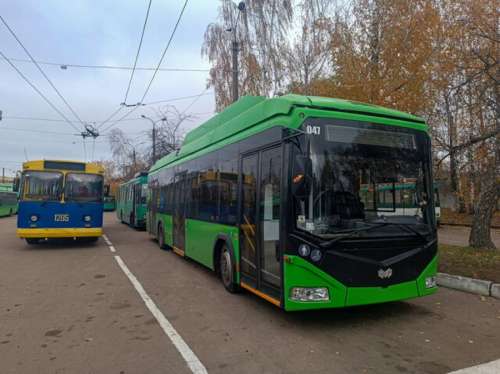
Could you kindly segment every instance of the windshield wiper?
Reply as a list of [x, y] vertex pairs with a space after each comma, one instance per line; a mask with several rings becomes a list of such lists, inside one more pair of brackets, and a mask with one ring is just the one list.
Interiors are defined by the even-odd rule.
[[362, 229], [354, 229], [350, 231], [345, 232], [345, 235], [341, 235], [333, 239], [326, 242], [321, 243], [320, 246], [323, 247], [328, 247], [337, 242], [344, 239], [355, 236], [362, 232], [366, 232], [376, 228], [382, 227], [387, 225], [388, 223], [383, 222], [385, 223], [380, 223], [372, 224], [372, 226]]

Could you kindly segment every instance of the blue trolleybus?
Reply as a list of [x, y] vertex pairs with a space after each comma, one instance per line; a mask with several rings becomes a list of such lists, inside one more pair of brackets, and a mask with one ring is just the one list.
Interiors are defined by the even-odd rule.
[[43, 240], [54, 238], [84, 239], [90, 241], [96, 241], [102, 234], [103, 212], [103, 168], [96, 164], [80, 162], [39, 160], [24, 162], [19, 188], [19, 203], [17, 233], [18, 237], [23, 238], [30, 244], [35, 244]]

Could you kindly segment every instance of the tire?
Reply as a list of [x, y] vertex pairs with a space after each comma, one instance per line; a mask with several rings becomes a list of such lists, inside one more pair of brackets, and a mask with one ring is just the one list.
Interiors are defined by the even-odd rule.
[[129, 218], [129, 225], [132, 227], [136, 227], [135, 220], [135, 216], [132, 212]]
[[35, 238], [27, 238], [25, 239], [27, 243], [27, 244], [32, 245], [38, 244], [39, 243], [39, 239]]
[[99, 239], [99, 237], [90, 237], [86, 238], [86, 241], [90, 243], [94, 243], [98, 241]]
[[157, 236], [158, 244], [161, 250], [162, 249], [166, 249], [164, 234], [163, 228], [161, 222], [158, 226]]
[[238, 285], [234, 283], [234, 265], [231, 256], [231, 254], [225, 242], [220, 250], [218, 265], [218, 269], [219, 275], [224, 286], [228, 292], [233, 293], [238, 293], [239, 289]]

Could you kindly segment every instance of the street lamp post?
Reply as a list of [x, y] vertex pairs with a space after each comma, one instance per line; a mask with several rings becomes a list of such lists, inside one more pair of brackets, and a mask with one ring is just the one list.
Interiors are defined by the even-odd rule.
[[155, 121], [151, 118], [145, 115], [141, 115], [142, 118], [149, 120], [152, 124], [152, 148], [153, 154], [152, 161], [153, 165], [156, 161], [156, 123], [161, 122], [159, 121], [164, 121], [167, 119], [164, 117], [162, 118], [156, 121]]
[[237, 101], [239, 97], [239, 90], [238, 83], [239, 85], [238, 68], [238, 60], [239, 44], [237, 40], [237, 27], [239, 19], [240, 14], [245, 11], [245, 4], [242, 0], [238, 5], [238, 15], [235, 24], [229, 29], [226, 31], [231, 31], [233, 35], [232, 42], [232, 96], [233, 102]]

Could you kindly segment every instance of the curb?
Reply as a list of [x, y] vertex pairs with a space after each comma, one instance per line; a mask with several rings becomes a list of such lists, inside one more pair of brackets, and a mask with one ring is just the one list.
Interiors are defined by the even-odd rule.
[[443, 273], [437, 273], [437, 284], [444, 287], [458, 290], [481, 295], [486, 296], [490, 296], [495, 298], [500, 299], [500, 284], [489, 281], [482, 280], [460, 276]]

